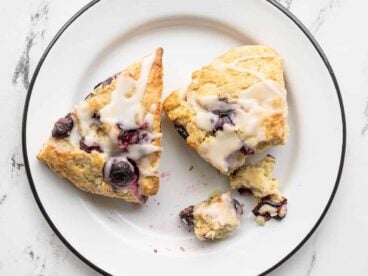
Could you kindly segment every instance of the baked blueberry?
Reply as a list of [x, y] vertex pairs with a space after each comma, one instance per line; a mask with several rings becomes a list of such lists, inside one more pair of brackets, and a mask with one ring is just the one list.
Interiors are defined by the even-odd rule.
[[54, 125], [54, 127], [52, 131], [52, 136], [56, 138], [64, 138], [69, 136], [74, 124], [70, 113], [63, 118], [60, 118]]
[[214, 110], [211, 112], [218, 116], [218, 120], [215, 125], [214, 131], [223, 130], [224, 125], [227, 124], [234, 125], [232, 118], [234, 116], [233, 109], [230, 109], [226, 110]]
[[116, 187], [124, 187], [133, 184], [137, 183], [138, 177], [138, 171], [134, 165], [128, 160], [124, 158], [118, 157], [112, 157], [105, 163], [103, 171], [105, 181]]
[[148, 139], [148, 134], [146, 130], [144, 130], [144, 126], [141, 127], [136, 129], [125, 130], [120, 127], [119, 126], [120, 130], [118, 137], [118, 145], [121, 150], [127, 150], [127, 148], [131, 145], [135, 144], [139, 144]]
[[181, 137], [186, 140], [189, 135], [186, 129], [181, 124], [175, 123], [174, 126], [176, 130]]
[[100, 146], [100, 145], [96, 144], [98, 143], [93, 143], [93, 145], [91, 146], [86, 145], [83, 140], [82, 138], [80, 141], [80, 149], [86, 151], [84, 152], [90, 153], [94, 150], [99, 152], [102, 153], [103, 153], [103, 151]]

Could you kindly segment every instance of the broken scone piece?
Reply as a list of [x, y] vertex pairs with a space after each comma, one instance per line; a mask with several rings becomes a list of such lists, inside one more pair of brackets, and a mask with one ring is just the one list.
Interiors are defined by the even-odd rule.
[[270, 146], [285, 144], [288, 134], [286, 93], [283, 76], [283, 61], [279, 54], [272, 48], [260, 45], [251, 45], [235, 48], [216, 59], [210, 64], [192, 74], [192, 81], [188, 88], [179, 91], [175, 91], [166, 98], [163, 105], [164, 110], [180, 135], [186, 140], [187, 144], [196, 150], [199, 155], [222, 173], [228, 175], [243, 165], [247, 156], [261, 151]]
[[180, 212], [179, 216], [184, 223], [192, 230], [193, 230], [197, 238], [202, 241], [207, 240], [211, 240], [222, 239], [232, 234], [233, 230], [240, 225], [240, 217], [243, 213], [243, 207], [237, 200], [232, 198], [229, 192], [212, 197], [205, 201], [201, 202], [194, 206], [190, 206]]
[[256, 220], [258, 224], [264, 225], [266, 221], [270, 220], [271, 218], [274, 219], [279, 220], [283, 219], [286, 215], [287, 211], [287, 199], [278, 194], [273, 194], [275, 195], [270, 195], [259, 199], [257, 204], [252, 211], [252, 213], [256, 216]]
[[280, 220], [287, 214], [287, 199], [281, 196], [278, 182], [272, 175], [275, 163], [275, 158], [268, 154], [265, 158], [253, 164], [245, 165], [234, 172], [230, 177], [230, 182], [231, 188], [236, 190], [241, 194], [249, 194], [255, 196], [258, 202], [257, 206], [252, 211], [256, 217], [258, 223], [263, 224], [272, 218]]
[[80, 189], [105, 196], [113, 197], [136, 203], [143, 203], [150, 196], [157, 193], [159, 186], [159, 179], [157, 171], [160, 158], [161, 144], [160, 115], [160, 105], [162, 89], [162, 57], [163, 51], [160, 47], [153, 53], [134, 63], [124, 70], [97, 84], [92, 92], [67, 115], [56, 122], [51, 136], [39, 153], [38, 158], [58, 174], [67, 179]]

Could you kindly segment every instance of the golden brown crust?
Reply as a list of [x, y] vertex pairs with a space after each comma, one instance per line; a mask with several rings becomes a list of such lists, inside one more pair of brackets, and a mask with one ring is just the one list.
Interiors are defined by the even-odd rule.
[[235, 171], [230, 177], [230, 185], [233, 190], [243, 189], [247, 190], [257, 198], [261, 198], [272, 195], [279, 195], [278, 182], [273, 176], [273, 171], [275, 164], [275, 159], [272, 155], [267, 155], [266, 157], [259, 161], [254, 164], [248, 164], [243, 166]]
[[[110, 197], [120, 198], [127, 201], [141, 203], [142, 199], [136, 192], [128, 190], [121, 191], [114, 188], [104, 181], [102, 173], [104, 164], [107, 160], [105, 155], [95, 151], [87, 153], [72, 143], [67, 139], [58, 139], [51, 137], [48, 142], [44, 145], [37, 157], [59, 175], [69, 180], [76, 186], [86, 191]], [[152, 112], [154, 116], [152, 127], [152, 134], [160, 134], [160, 102], [162, 90], [162, 60], [163, 48], [156, 49], [156, 55], [143, 98], [141, 102], [146, 112]], [[91, 96], [85, 99], [91, 109], [100, 110], [110, 102], [110, 98], [111, 92], [116, 88], [116, 80], [112, 79], [110, 83], [105, 85], [100, 85], [94, 89]], [[159, 180], [158, 176], [141, 176], [140, 187], [140, 193], [143, 195], [153, 195], [157, 193], [159, 186]], [[139, 78], [141, 67], [140, 62], [136, 62], [126, 70], [130, 76], [137, 80]], [[147, 156], [152, 166], [157, 166], [160, 158], [160, 152], [154, 152]], [[108, 126], [104, 126], [97, 131], [104, 135], [109, 132]], [[161, 137], [156, 137], [153, 144], [157, 146], [161, 146]], [[150, 108], [154, 103], [156, 106], [155, 111]], [[80, 120], [76, 116], [76, 120]]]
[[[153, 64], [151, 73], [149, 79], [149, 83], [146, 89], [148, 91], [143, 95], [142, 103], [145, 108], [147, 112], [149, 112], [153, 102], [156, 106], [154, 113], [154, 119], [152, 127], [154, 135], [155, 134], [161, 133], [161, 125], [160, 121], [161, 113], [161, 104], [163, 81], [162, 58], [163, 52], [163, 48], [156, 49], [156, 57]], [[148, 176], [142, 179], [141, 186], [141, 191], [143, 195], [151, 196], [156, 194], [159, 188], [159, 176]], [[157, 167], [160, 160], [161, 153], [162, 152], [158, 151], [151, 154], [149, 158], [150, 165], [153, 167]], [[153, 145], [157, 146], [161, 146], [161, 137], [153, 141]]]

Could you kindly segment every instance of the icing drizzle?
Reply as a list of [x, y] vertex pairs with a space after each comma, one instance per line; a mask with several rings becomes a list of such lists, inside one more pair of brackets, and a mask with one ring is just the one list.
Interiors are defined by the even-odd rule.
[[231, 124], [225, 123], [223, 131], [217, 132], [201, 145], [199, 149], [201, 156], [222, 172], [227, 172], [230, 165], [229, 159], [230, 155], [244, 146], [254, 148], [260, 142], [265, 140], [265, 129], [262, 123], [264, 119], [273, 114], [281, 114], [285, 117], [287, 116], [286, 91], [276, 82], [272, 80], [264, 78], [261, 74], [238, 66], [239, 62], [254, 58], [273, 57], [273, 55], [267, 55], [263, 56], [251, 56], [239, 58], [230, 63], [226, 63], [218, 59], [214, 60], [211, 65], [217, 71], [235, 70], [242, 73], [247, 73], [252, 75], [259, 79], [260, 81], [240, 92], [237, 99], [229, 99], [226, 103], [216, 95], [198, 95], [191, 91], [187, 91], [187, 100], [196, 113], [196, 125], [201, 129], [209, 132], [214, 130], [216, 125], [220, 118], [216, 116], [214, 111], [218, 110], [222, 111], [231, 110], [231, 118], [227, 122], [231, 121]]
[[[155, 113], [157, 109], [157, 105], [153, 103], [147, 113], [144, 109], [141, 102], [145, 92], [151, 70], [156, 56], [156, 51], [154, 53], [143, 58], [141, 62], [141, 68], [139, 80], [135, 80], [129, 76], [127, 72], [122, 72], [117, 76], [115, 89], [110, 93], [110, 102], [99, 111], [99, 121], [109, 128], [108, 135], [98, 135], [98, 127], [96, 127], [92, 117], [94, 112], [87, 101], [83, 101], [75, 107], [75, 114], [77, 118], [78, 124], [74, 124], [70, 137], [70, 142], [79, 147], [79, 142], [82, 138], [85, 145], [90, 146], [97, 143], [101, 146], [103, 153], [107, 158], [114, 157], [135, 160], [139, 169], [141, 175], [157, 175], [157, 167], [152, 167], [149, 161], [148, 155], [157, 151], [161, 151], [161, 147], [152, 145], [153, 141], [161, 137], [161, 134], [152, 134], [151, 131]], [[144, 139], [135, 144], [130, 145], [123, 151], [118, 149], [118, 137], [120, 129], [129, 130], [133, 130], [143, 126], [147, 130], [147, 134]], [[110, 166], [105, 166], [106, 171]]]

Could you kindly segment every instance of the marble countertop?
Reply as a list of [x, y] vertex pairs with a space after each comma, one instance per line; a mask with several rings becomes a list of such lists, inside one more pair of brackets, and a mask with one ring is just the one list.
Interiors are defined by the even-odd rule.
[[[98, 275], [94, 271], [82, 262], [68, 250], [52, 231], [37, 206], [30, 189], [25, 173], [21, 150], [21, 119], [26, 92], [35, 66], [46, 46], [64, 22], [89, 1], [87, 0], [70, 1], [52, 0], [14, 0], [0, 2], [0, 42], [0, 78], [2, 83], [0, 102], [0, 174], [2, 178], [0, 185], [0, 275]], [[311, 31], [319, 42], [331, 62], [339, 82], [346, 110], [348, 133], [348, 140], [344, 170], [338, 192], [328, 214], [316, 232], [298, 252], [270, 275], [368, 275], [368, 234], [368, 218], [364, 212], [365, 196], [368, 192], [368, 171], [366, 167], [368, 163], [368, 38], [365, 34], [364, 26], [368, 26], [368, 2], [364, 0], [278, 0], [294, 13]]]

